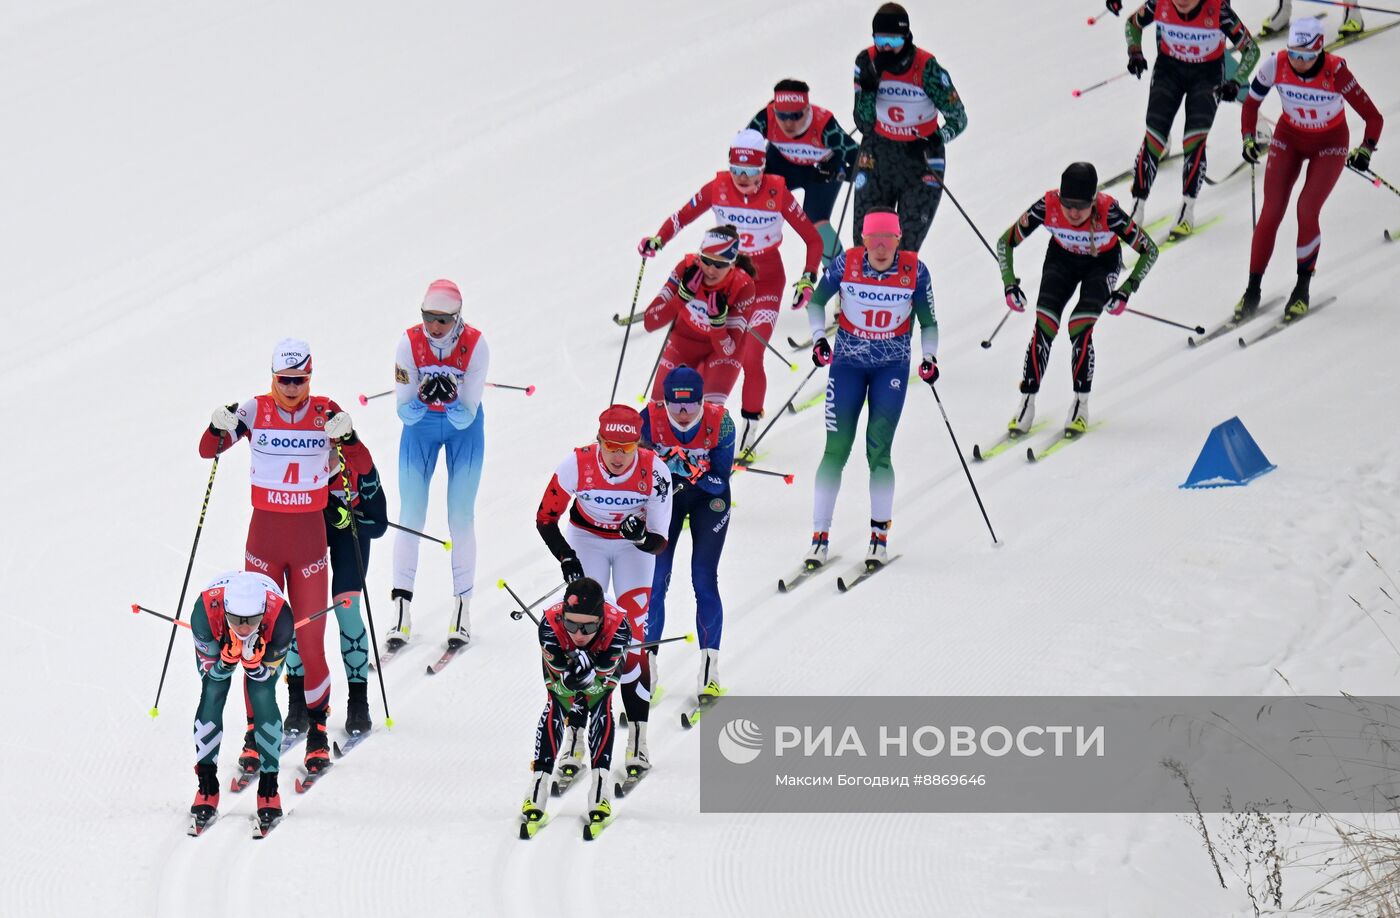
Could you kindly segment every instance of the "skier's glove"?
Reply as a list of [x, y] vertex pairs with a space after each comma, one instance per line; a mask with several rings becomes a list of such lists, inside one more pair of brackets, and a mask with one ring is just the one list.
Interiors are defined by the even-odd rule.
[[939, 369], [935, 358], [930, 355], [925, 355], [919, 366], [918, 371], [919, 377], [928, 384], [932, 388], [938, 379], [940, 375]]
[[562, 680], [566, 688], [572, 691], [582, 691], [592, 684], [596, 675], [594, 665], [588, 653], [580, 648], [574, 648], [570, 653], [571, 658], [568, 671], [564, 675]]
[[445, 403], [450, 403], [457, 400], [458, 392], [458, 386], [456, 380], [449, 375], [440, 375], [438, 381], [438, 385], [437, 394], [440, 402]]
[[357, 438], [353, 426], [353, 422], [349, 414], [343, 411], [329, 413], [325, 423], [324, 431], [328, 437], [334, 440], [338, 440], [346, 444], [354, 443]]
[[812, 359], [815, 366], [820, 367], [831, 365], [832, 357], [832, 348], [827, 338], [823, 337], [817, 339], [813, 346], [812, 355]]
[[660, 235], [644, 237], [638, 245], [638, 252], [644, 258], [651, 258], [661, 249], [664, 243]]
[[230, 632], [226, 631], [220, 647], [220, 657], [216, 664], [226, 673], [232, 671], [240, 665], [242, 658], [242, 642], [234, 641]]
[[1024, 311], [1027, 301], [1024, 293], [1018, 282], [1012, 284], [1006, 285], [1004, 289], [1005, 297], [1005, 301], [1008, 308], [1018, 313]]
[[799, 309], [805, 307], [811, 299], [817, 279], [815, 272], [805, 271], [793, 286], [794, 294], [791, 305], [793, 309]]
[[1261, 146], [1255, 136], [1252, 135], [1244, 137], [1242, 147], [1242, 157], [1244, 161], [1252, 165], [1256, 164], [1260, 161], [1262, 154]]
[[706, 299], [706, 312], [711, 328], [723, 328], [726, 322], [728, 313], [727, 298], [722, 292], [716, 292]]
[[812, 165], [816, 174], [823, 182], [829, 182], [845, 179], [842, 171], [843, 161], [832, 152], [828, 157]]
[[426, 374], [420, 380], [418, 394], [420, 399], [423, 403], [431, 405], [435, 403], [439, 400], [437, 396], [438, 386], [438, 378], [437, 374]]
[[623, 538], [639, 546], [646, 538], [647, 533], [644, 521], [638, 515], [630, 514], [619, 524], [619, 532]]
[[1121, 315], [1126, 309], [1129, 298], [1135, 290], [1135, 285], [1129, 280], [1123, 283], [1110, 297], [1106, 309], [1109, 314], [1115, 316]]
[[1147, 63], [1142, 51], [1141, 46], [1135, 45], [1130, 45], [1128, 51], [1128, 58], [1127, 71], [1136, 78], [1140, 79], [1142, 74], [1147, 70]]
[[1232, 80], [1227, 80], [1216, 89], [1216, 96], [1218, 100], [1225, 102], [1235, 102], [1244, 88], [1238, 81]]
[[1123, 0], [1106, 0], [1106, 9], [1115, 16], [1118, 16], [1121, 12], [1123, 4]]
[[581, 579], [585, 576], [584, 569], [576, 554], [572, 553], [560, 560], [562, 574], [566, 583], [571, 583]]
[[702, 272], [698, 264], [693, 264], [685, 273], [677, 284], [677, 293], [682, 303], [688, 303], [695, 295], [695, 291], [699, 290], [703, 282]]
[[246, 675], [258, 681], [265, 677], [263, 661], [266, 651], [266, 644], [260, 637], [255, 643], [251, 652], [241, 655], [241, 661]]
[[1347, 165], [1353, 169], [1362, 172], [1368, 172], [1370, 168], [1370, 161], [1373, 150], [1364, 144], [1352, 150], [1348, 156], [1347, 161]]
[[575, 696], [566, 715], [566, 722], [569, 727], [576, 729], [582, 729], [587, 725], [588, 713], [586, 695], [579, 694]]
[[215, 409], [211, 416], [210, 430], [217, 436], [221, 432], [236, 434], [238, 422], [236, 413], [238, 406], [236, 402], [225, 406], [221, 406]]

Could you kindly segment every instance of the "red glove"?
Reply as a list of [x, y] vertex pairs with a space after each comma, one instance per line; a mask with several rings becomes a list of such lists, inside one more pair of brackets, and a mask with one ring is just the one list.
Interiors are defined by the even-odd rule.
[[242, 643], [233, 641], [231, 633], [226, 632], [220, 647], [219, 661], [227, 671], [237, 667], [241, 661]]
[[663, 242], [660, 236], [647, 236], [642, 239], [638, 246], [638, 252], [644, 258], [651, 258], [662, 248]]

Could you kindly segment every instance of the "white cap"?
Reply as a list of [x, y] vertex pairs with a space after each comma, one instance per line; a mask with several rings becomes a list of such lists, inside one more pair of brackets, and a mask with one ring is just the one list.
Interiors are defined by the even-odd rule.
[[312, 369], [311, 349], [309, 343], [301, 339], [285, 338], [278, 342], [273, 351], [271, 371], [275, 374], [285, 373], [293, 376], [298, 370], [309, 375]]
[[224, 607], [227, 614], [243, 617], [265, 614], [266, 608], [267, 591], [265, 583], [255, 577], [234, 576], [224, 590]]
[[745, 129], [736, 134], [730, 145], [730, 149], [735, 150], [739, 149], [754, 150], [762, 153], [766, 152], [767, 142], [763, 134], [753, 129]]
[[462, 307], [462, 297], [459, 289], [454, 282], [444, 279], [439, 279], [431, 283], [426, 293], [421, 307], [423, 311], [447, 314], [459, 314]]
[[1325, 37], [1321, 20], [1316, 17], [1305, 17], [1291, 20], [1288, 44], [1289, 49], [1296, 50], [1317, 52], [1322, 50], [1325, 42]]

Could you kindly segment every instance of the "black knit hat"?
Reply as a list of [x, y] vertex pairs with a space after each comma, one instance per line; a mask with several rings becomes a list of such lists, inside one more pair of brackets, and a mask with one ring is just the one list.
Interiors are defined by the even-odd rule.
[[569, 584], [565, 590], [564, 613], [601, 617], [604, 613], [604, 593], [599, 583], [595, 580], [585, 577]]
[[1062, 174], [1059, 193], [1061, 200], [1088, 201], [1092, 202], [1096, 198], [1098, 182], [1096, 168], [1089, 162], [1075, 162], [1068, 166]]
[[890, 2], [881, 5], [874, 16], [872, 23], [872, 34], [904, 35], [907, 39], [911, 37], [909, 18], [908, 14], [904, 7], [897, 3]]

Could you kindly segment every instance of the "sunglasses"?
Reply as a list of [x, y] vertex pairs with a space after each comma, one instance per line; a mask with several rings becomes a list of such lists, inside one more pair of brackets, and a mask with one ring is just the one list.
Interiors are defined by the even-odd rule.
[[702, 406], [702, 402], [698, 400], [693, 401], [681, 402], [668, 401], [665, 403], [668, 410], [672, 413], [678, 413], [684, 411], [699, 411]]
[[600, 440], [603, 449], [614, 452], [618, 451], [630, 454], [634, 452], [638, 446], [637, 442], [629, 442], [623, 443], [606, 440]]
[[775, 111], [776, 117], [781, 121], [797, 121], [804, 117], [806, 111], [789, 112]]
[[905, 37], [898, 35], [877, 35], [873, 36], [874, 45], [877, 49], [884, 50], [899, 50], [905, 45]]
[[1300, 62], [1310, 62], [1316, 60], [1319, 54], [1317, 51], [1289, 49], [1287, 53], [1291, 59]]
[[752, 166], [741, 166], [731, 165], [729, 170], [731, 174], [736, 177], [741, 177], [758, 178], [762, 173], [762, 167]]
[[247, 616], [239, 616], [230, 613], [225, 615], [227, 622], [232, 626], [257, 626], [261, 621], [263, 617], [263, 613]]
[[571, 633], [581, 633], [587, 635], [595, 634], [601, 626], [601, 619], [595, 619], [585, 622], [581, 622], [566, 618], [563, 618], [563, 622], [567, 630]]
[[285, 376], [279, 375], [275, 377], [278, 384], [288, 386], [300, 386], [309, 383], [309, 376]]
[[703, 265], [715, 269], [721, 269], [731, 267], [734, 261], [730, 260], [718, 259], [705, 255], [700, 255], [698, 259]]
[[1083, 200], [1074, 200], [1062, 199], [1061, 203], [1064, 208], [1068, 210], [1087, 210], [1092, 206], [1092, 202]]
[[449, 314], [431, 313], [425, 311], [421, 313], [424, 324], [441, 324], [446, 325], [454, 323], [457, 317], [453, 314]]

